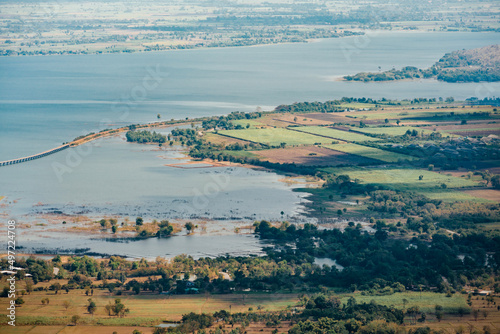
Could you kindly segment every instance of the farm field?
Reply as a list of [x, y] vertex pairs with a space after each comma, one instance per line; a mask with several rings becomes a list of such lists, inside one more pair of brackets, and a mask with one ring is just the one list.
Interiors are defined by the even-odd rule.
[[250, 128], [259, 128], [265, 126], [265, 125], [262, 121], [262, 119], [242, 119], [240, 120], [234, 120], [230, 121], [236, 126], [236, 125], [240, 125], [245, 128], [248, 126], [246, 125], [250, 125], [249, 129]]
[[219, 131], [219, 134], [230, 137], [259, 143], [272, 146], [278, 146], [282, 143], [286, 143], [286, 145], [313, 145], [317, 143], [323, 144], [332, 142], [332, 139], [321, 137], [306, 133], [296, 131], [292, 131], [284, 128], [267, 128], [265, 129], [255, 129], [233, 130], [227, 130]]
[[334, 139], [348, 141], [360, 142], [367, 141], [380, 141], [380, 139], [378, 138], [371, 137], [356, 133], [348, 131], [344, 131], [325, 127], [312, 126], [308, 127], [300, 127], [294, 128], [294, 130], [327, 137]]
[[154, 331], [154, 327], [126, 326], [87, 326], [83, 325], [71, 326], [66, 325], [50, 326], [32, 326], [34, 325], [22, 326], [16, 325], [15, 327], [9, 326], [2, 329], [2, 334], [74, 334], [108, 334], [116, 332], [118, 334], [128, 334], [133, 333], [134, 330], [138, 330], [143, 334], [152, 334]]
[[[408, 308], [408, 307], [417, 306], [424, 312], [434, 312], [435, 308], [435, 305], [439, 305], [443, 306], [443, 311], [447, 313], [455, 313], [460, 307], [468, 309], [469, 308], [466, 302], [466, 297], [460, 294], [454, 294], [450, 297], [447, 297], [445, 293], [422, 292], [423, 293], [409, 291], [407, 292], [402, 292], [384, 296], [377, 296], [361, 295], [359, 292], [352, 295], [358, 303], [370, 303], [372, 300], [379, 304], [387, 306], [393, 306], [399, 309]], [[342, 303], [347, 303], [348, 297], [344, 297], [341, 299]], [[405, 305], [403, 299], [407, 301]]]
[[403, 121], [405, 120], [420, 119], [434, 119], [438, 120], [447, 119], [453, 119], [457, 116], [472, 113], [490, 112], [490, 117], [496, 118], [500, 117], [500, 114], [491, 107], [486, 106], [478, 108], [465, 107], [463, 108], [439, 108], [431, 106], [427, 108], [417, 108], [413, 109], [410, 107], [403, 108], [399, 107], [386, 107], [382, 109], [366, 111], [357, 111], [346, 115], [346, 117], [353, 118], [360, 120], [386, 120], [384, 119], [394, 120], [399, 119]]
[[482, 189], [480, 190], [466, 190], [462, 192], [465, 193], [465, 194], [480, 198], [487, 200], [499, 202], [500, 200], [500, 190], [490, 189]]
[[384, 134], [390, 136], [401, 136], [405, 134], [408, 130], [412, 131], [415, 130], [419, 133], [423, 133], [428, 135], [435, 132], [439, 132], [443, 134], [443, 137], [456, 137], [456, 135], [446, 133], [442, 133], [442, 131], [435, 131], [430, 127], [424, 127], [426, 128], [421, 127], [395, 126], [389, 127], [380, 127], [360, 128], [355, 130], [357, 131], [369, 134], [375, 134], [380, 135]]
[[341, 144], [337, 144], [325, 145], [327, 148], [345, 153], [358, 155], [367, 158], [380, 160], [386, 162], [397, 162], [401, 160], [417, 160], [418, 158], [410, 156], [392, 152], [387, 151], [376, 148], [360, 145], [352, 143], [343, 143]]
[[249, 143], [250, 142], [244, 140], [240, 140], [235, 138], [224, 136], [219, 135], [219, 134], [209, 132], [204, 134], [204, 138], [211, 143], [219, 145], [224, 145], [224, 146], [238, 143], [244, 145]]
[[[469, 200], [482, 202], [486, 200], [472, 196], [472, 195], [459, 191], [462, 188], [478, 187], [478, 183], [467, 179], [450, 176], [430, 171], [415, 169], [368, 169], [326, 168], [322, 170], [337, 174], [348, 174], [353, 179], [359, 179], [362, 183], [381, 184], [400, 190], [414, 191], [433, 199], [439, 199], [447, 201], [460, 201]], [[422, 180], [419, 180], [419, 176], [423, 176]], [[441, 187], [445, 184], [446, 188]]]
[[274, 163], [294, 163], [309, 166], [333, 166], [351, 164], [349, 165], [367, 164], [376, 162], [376, 161], [359, 156], [348, 154], [323, 147], [311, 146], [303, 146], [305, 147], [283, 148], [255, 151], [251, 151], [255, 154], [264, 159]]
[[[53, 291], [47, 292], [36, 292], [23, 296], [25, 303], [17, 309], [17, 320], [19, 325], [34, 323], [37, 319], [48, 325], [56, 325], [69, 323], [71, 316], [76, 314], [81, 315], [81, 324], [94, 324], [99, 322], [108, 326], [117, 325], [131, 326], [129, 325], [146, 326], [155, 325], [164, 321], [181, 321], [182, 315], [190, 312], [203, 313], [211, 313], [224, 309], [234, 312], [244, 312], [251, 308], [256, 310], [259, 305], [266, 311], [277, 311], [296, 304], [298, 300], [296, 294], [236, 294], [214, 295], [126, 295], [116, 296], [111, 294], [106, 290], [95, 289], [93, 297], [85, 295], [84, 290], [70, 290], [69, 294], [60, 291], [56, 296]], [[130, 313], [123, 318], [107, 315], [105, 307], [109, 302], [114, 302], [115, 298], [120, 298], [123, 304], [130, 309]], [[90, 297], [97, 304], [97, 311], [93, 316], [85, 311]], [[5, 320], [6, 309], [9, 298], [0, 298], [1, 318]], [[41, 300], [48, 297], [51, 302], [47, 305], [42, 305]], [[66, 300], [71, 304], [67, 310], [63, 305]]]
[[[394, 185], [400, 188], [406, 188], [407, 190], [416, 189], [425, 189], [432, 188], [439, 186], [443, 183], [447, 183], [447, 188], [457, 188], [474, 187], [478, 186], [478, 183], [462, 178], [459, 178], [435, 172], [416, 169], [399, 169], [395, 168], [387, 169], [358, 169], [354, 170], [338, 168], [340, 169], [328, 168], [323, 170], [341, 175], [342, 173], [349, 174], [354, 179], [358, 179], [365, 183], [376, 183]], [[420, 175], [423, 176], [422, 180], [418, 180]]]

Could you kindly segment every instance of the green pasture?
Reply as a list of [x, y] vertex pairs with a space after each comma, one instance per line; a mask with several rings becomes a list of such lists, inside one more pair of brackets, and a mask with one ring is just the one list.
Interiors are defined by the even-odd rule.
[[286, 145], [313, 145], [317, 143], [323, 144], [332, 142], [332, 139], [321, 137], [306, 133], [289, 130], [285, 128], [268, 128], [264, 129], [253, 129], [231, 130], [227, 130], [219, 131], [219, 134], [239, 139], [256, 142], [267, 145], [277, 146], [282, 143], [286, 143]]
[[376, 148], [360, 145], [352, 143], [340, 143], [336, 144], [325, 145], [325, 147], [342, 152], [362, 156], [368, 158], [380, 160], [386, 162], [397, 162], [401, 160], [415, 160], [419, 158], [392, 152], [387, 151]]
[[[462, 200], [485, 201], [459, 191], [462, 188], [478, 187], [478, 183], [464, 178], [460, 178], [427, 170], [395, 168], [383, 169], [374, 169], [326, 168], [322, 170], [338, 175], [343, 174], [349, 175], [353, 179], [358, 179], [361, 183], [385, 185], [394, 189], [417, 192], [432, 199], [439, 199], [447, 201], [460, 201]], [[421, 174], [423, 180], [418, 180]], [[445, 189], [441, 186], [445, 184]]]
[[305, 126], [301, 127], [297, 127], [293, 129], [298, 130], [304, 132], [321, 136], [329, 137], [329, 138], [347, 141], [353, 142], [374, 141], [380, 141], [380, 139], [371, 137], [356, 133], [348, 131], [344, 131], [330, 128], [326, 127], [314, 126]]
[[[443, 311], [449, 313], [455, 313], [460, 308], [469, 309], [464, 296], [459, 294], [455, 294], [448, 298], [445, 294], [430, 292], [415, 292], [411, 291], [407, 292], [395, 293], [391, 295], [381, 296], [363, 296], [360, 292], [352, 295], [358, 303], [370, 303], [372, 300], [379, 304], [387, 306], [393, 306], [399, 309], [407, 308], [414, 306], [418, 306], [422, 312], [430, 313], [435, 313], [435, 305], [439, 305], [443, 307]], [[346, 303], [350, 296], [346, 296], [341, 299], [341, 303]]]

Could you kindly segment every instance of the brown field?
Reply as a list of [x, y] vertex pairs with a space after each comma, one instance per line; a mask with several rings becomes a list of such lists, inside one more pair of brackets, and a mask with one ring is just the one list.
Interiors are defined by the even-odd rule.
[[462, 192], [472, 196], [489, 200], [499, 202], [500, 200], [500, 192], [499, 190], [491, 189], [483, 189], [479, 190], [466, 190]]
[[[497, 305], [492, 305], [488, 306], [482, 296], [474, 296], [472, 299], [472, 308], [480, 311], [477, 321], [474, 319], [472, 314], [467, 314], [462, 317], [455, 315], [445, 315], [442, 321], [438, 322], [433, 314], [428, 314], [427, 321], [424, 323], [419, 323], [416, 325], [406, 326], [412, 328], [423, 327], [427, 326], [433, 329], [441, 329], [445, 331], [445, 333], [454, 334], [460, 331], [456, 331], [461, 327], [463, 328], [463, 333], [472, 333], [474, 329], [482, 331], [484, 326], [489, 326], [492, 333], [500, 333], [500, 313], [497, 309]], [[486, 317], [484, 317], [483, 311], [486, 311]], [[499, 300], [497, 297], [496, 302], [498, 305]]]
[[204, 136], [205, 140], [206, 139], [211, 143], [219, 145], [227, 145], [234, 144], [238, 143], [244, 145], [249, 143], [250, 142], [230, 137], [223, 136], [213, 133], [206, 133]]
[[[274, 163], [293, 163], [304, 165], [333, 166], [344, 164], [354, 164], [354, 165], [374, 162], [374, 160], [344, 153], [320, 147], [311, 146], [309, 147], [299, 147], [279, 149], [274, 149], [258, 151], [253, 151], [252, 153], [256, 154]], [[308, 155], [311, 153], [315, 153], [317, 155]]]
[[473, 131], [479, 129], [491, 129], [496, 130], [500, 129], [500, 124], [498, 123], [488, 124], [489, 121], [471, 121], [466, 124], [462, 125], [457, 123], [456, 122], [452, 124], [446, 125], [439, 124], [437, 128], [437, 130], [443, 131], [464, 130], [469, 130]]
[[[343, 115], [344, 113], [314, 113], [310, 114], [299, 115], [296, 117], [302, 117], [302, 116], [306, 117], [320, 121], [330, 123], [340, 123], [359, 124], [360, 119], [349, 118]], [[367, 124], [379, 124], [382, 123], [378, 120], [362, 120]], [[351, 113], [346, 113], [349, 114]]]
[[500, 129], [493, 129], [489, 130], [480, 130], [474, 131], [476, 130], [464, 131], [451, 131], [447, 133], [454, 134], [464, 136], [486, 136], [493, 135], [500, 136]]
[[[130, 334], [136, 329], [140, 331], [144, 334], [150, 334], [154, 332], [154, 327], [142, 327], [120, 326], [92, 326], [79, 325], [75, 326], [19, 326], [2, 329], [2, 334], [23, 334], [27, 333], [32, 334], [109, 334], [115, 331], [119, 334]], [[263, 323], [252, 323], [244, 330], [249, 334], [271, 334], [273, 330], [278, 329], [280, 333], [286, 333], [291, 328], [290, 321], [283, 321], [281, 324], [275, 327], [268, 327]], [[229, 333], [232, 329], [240, 327], [240, 324], [233, 325], [224, 324], [222, 329]], [[206, 330], [214, 330], [219, 327], [219, 323]]]
[[118, 326], [83, 326], [85, 325], [69, 326], [60, 325], [58, 326], [21, 326], [1, 328], [2, 334], [23, 334], [27, 333], [32, 334], [110, 334], [114, 332], [118, 334], [130, 334], [136, 329], [145, 334], [153, 334], [154, 328], [150, 327], [140, 327]]
[[273, 120], [277, 122], [281, 123], [281, 126], [296, 125], [303, 125], [307, 126], [318, 125], [331, 125], [332, 121], [315, 118], [309, 116], [315, 114], [279, 114], [277, 115], [271, 115]]

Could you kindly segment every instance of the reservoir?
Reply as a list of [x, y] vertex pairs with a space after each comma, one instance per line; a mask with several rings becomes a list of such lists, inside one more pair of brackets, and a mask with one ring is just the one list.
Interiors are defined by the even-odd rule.
[[[373, 32], [365, 36], [320, 40], [305, 44], [289, 44], [239, 48], [208, 49], [122, 54], [15, 57], [0, 57], [0, 160], [14, 159], [50, 149], [81, 135], [124, 125], [157, 121], [157, 114], [164, 120], [226, 114], [235, 111], [272, 110], [276, 105], [304, 101], [322, 101], [346, 97], [363, 97], [400, 99], [420, 97], [452, 97], [456, 99], [499, 96], [500, 83], [448, 83], [428, 80], [376, 83], [338, 81], [341, 76], [366, 71], [382, 71], [405, 66], [429, 67], [447, 52], [500, 43], [500, 33]], [[120, 135], [103, 139], [29, 162], [0, 168], [0, 196], [7, 196], [0, 202], [2, 217], [28, 222], [50, 214], [82, 215], [97, 218], [109, 215], [134, 218], [140, 215], [146, 219], [202, 219], [225, 222], [241, 221], [250, 223], [259, 219], [302, 221], [307, 197], [279, 180], [284, 177], [275, 173], [235, 166], [188, 168], [166, 167], [184, 160], [178, 149], [126, 143]], [[235, 235], [229, 225], [223, 234], [178, 236], [162, 240], [154, 239], [125, 242], [112, 242], [81, 235], [69, 237], [38, 228], [37, 233], [21, 232], [18, 244], [32, 250], [88, 248], [90, 252], [144, 257], [169, 256], [186, 253], [196, 256], [215, 256], [233, 252], [258, 253], [262, 247], [258, 239], [248, 235]]]

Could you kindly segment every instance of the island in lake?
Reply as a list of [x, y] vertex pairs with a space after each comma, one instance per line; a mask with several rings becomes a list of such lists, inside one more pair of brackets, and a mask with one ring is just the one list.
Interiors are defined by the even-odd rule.
[[366, 82], [373, 81], [388, 81], [427, 78], [433, 78], [447, 82], [493, 82], [500, 81], [500, 45], [492, 45], [485, 47], [476, 49], [455, 51], [444, 55], [441, 59], [428, 69], [422, 69], [412, 66], [406, 66], [399, 70], [395, 69], [381, 72], [362, 72], [355, 75], [344, 76], [344, 80], [351, 81], [362, 81]]

